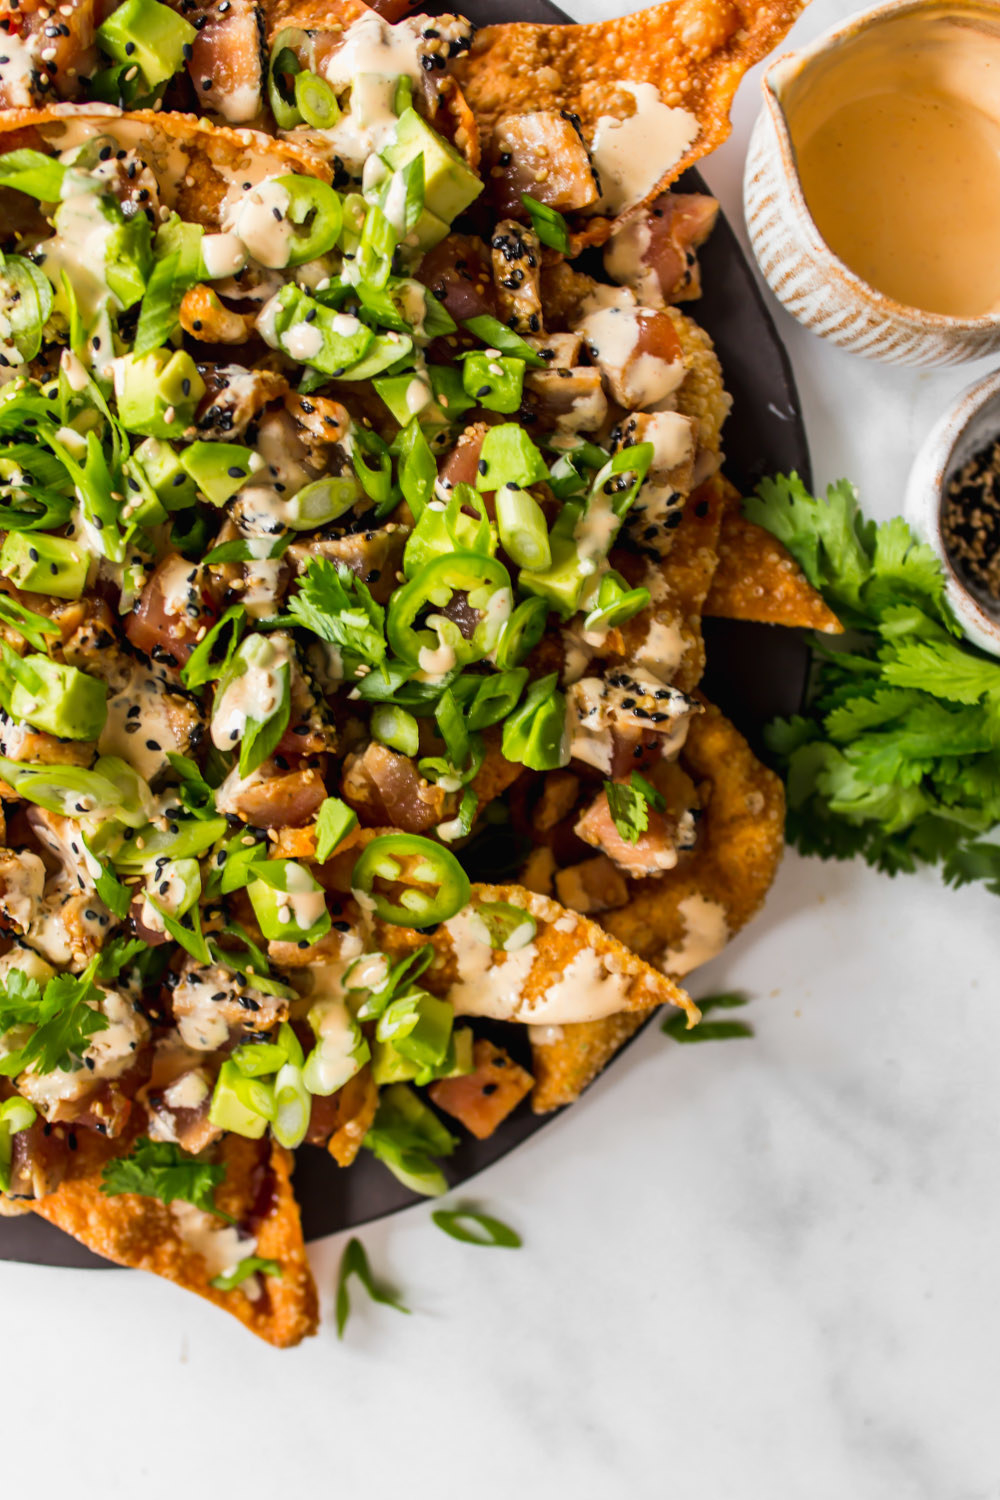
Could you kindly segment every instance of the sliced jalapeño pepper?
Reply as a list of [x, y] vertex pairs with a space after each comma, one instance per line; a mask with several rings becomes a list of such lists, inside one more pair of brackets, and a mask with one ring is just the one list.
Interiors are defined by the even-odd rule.
[[[388, 638], [398, 658], [430, 674], [440, 675], [454, 667], [483, 659], [493, 651], [512, 612], [513, 598], [509, 573], [497, 560], [480, 553], [458, 551], [429, 560], [392, 598], [387, 623]], [[459, 594], [464, 594], [467, 607], [461, 613], [468, 620], [468, 611], [477, 611], [479, 618], [468, 637], [456, 620], [435, 611], [446, 609]], [[430, 608], [421, 625], [416, 624], [419, 616]]]
[[[471, 900], [471, 889], [468, 877], [453, 854], [428, 839], [415, 835], [399, 833], [377, 836], [365, 848], [355, 864], [351, 881], [354, 892], [373, 902], [376, 914], [390, 924], [411, 927], [426, 927], [448, 920]], [[397, 904], [381, 891], [375, 889], [376, 880], [404, 888]]]
[[343, 211], [340, 196], [330, 185], [314, 177], [298, 174], [290, 174], [277, 179], [277, 183], [287, 192], [289, 199], [286, 216], [293, 225], [302, 230], [293, 237], [287, 264], [293, 267], [322, 256], [334, 247], [340, 235], [343, 218]]

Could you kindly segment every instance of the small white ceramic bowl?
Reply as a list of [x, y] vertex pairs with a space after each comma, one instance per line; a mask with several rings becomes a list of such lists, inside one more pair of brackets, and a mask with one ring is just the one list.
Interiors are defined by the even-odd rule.
[[[744, 178], [744, 211], [754, 254], [770, 289], [796, 319], [813, 332], [867, 358], [903, 365], [938, 366], [958, 364], [1000, 350], [1000, 312], [963, 319], [911, 308], [876, 290], [853, 272], [826, 245], [812, 220], [801, 186], [785, 106], [789, 97], [815, 86], [874, 46], [891, 46], [893, 30], [912, 17], [927, 18], [939, 32], [935, 44], [946, 51], [952, 37], [967, 45], [970, 28], [981, 29], [982, 47], [979, 86], [991, 95], [1000, 68], [1000, 0], [891, 0], [872, 10], [857, 14], [797, 52], [782, 55], [765, 73], [762, 86], [764, 105], [752, 132]], [[935, 203], [933, 185], [928, 186], [928, 212], [947, 212], [947, 204]]]
[[967, 388], [931, 430], [917, 454], [909, 476], [904, 507], [906, 518], [914, 531], [931, 546], [940, 559], [947, 579], [947, 596], [967, 639], [984, 650], [1000, 658], [1000, 606], [992, 610], [967, 587], [956, 571], [945, 548], [942, 533], [942, 507], [948, 480], [976, 453], [1000, 436], [1000, 370]]

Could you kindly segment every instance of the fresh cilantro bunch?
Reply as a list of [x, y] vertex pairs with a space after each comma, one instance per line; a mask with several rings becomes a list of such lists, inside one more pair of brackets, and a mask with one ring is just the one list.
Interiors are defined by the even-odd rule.
[[771, 723], [765, 737], [787, 779], [789, 840], [805, 853], [837, 858], [859, 855], [885, 872], [912, 871], [921, 863], [942, 863], [944, 878], [957, 886], [979, 878], [1000, 895], [1000, 842], [986, 837], [1000, 825], [1000, 664], [961, 639], [947, 604], [943, 572], [931, 548], [919, 542], [900, 517], [878, 526], [862, 517], [854, 487], [844, 480], [830, 486], [824, 499], [809, 495], [797, 474], [764, 481], [745, 503], [745, 514], [781, 540], [848, 630], [836, 644], [818, 638], [806, 713]]

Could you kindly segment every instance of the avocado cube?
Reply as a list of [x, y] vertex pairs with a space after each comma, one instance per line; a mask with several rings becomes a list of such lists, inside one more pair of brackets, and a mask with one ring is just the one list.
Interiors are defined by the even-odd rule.
[[234, 1062], [228, 1059], [220, 1069], [209, 1111], [209, 1121], [218, 1128], [251, 1139], [259, 1139], [265, 1134], [269, 1123], [267, 1117], [250, 1108], [240, 1096], [243, 1091], [241, 1085], [245, 1080]]
[[262, 464], [262, 460], [250, 449], [233, 443], [196, 441], [181, 451], [179, 458], [183, 469], [210, 503], [220, 507], [232, 498]]
[[10, 716], [28, 723], [61, 739], [97, 740], [107, 718], [106, 687], [104, 683], [72, 667], [39, 654], [23, 659], [20, 672], [10, 694]]
[[489, 429], [483, 442], [480, 458], [480, 470], [476, 479], [476, 488], [481, 491], [492, 491], [512, 482], [523, 487], [548, 479], [548, 467], [541, 452], [521, 426], [512, 423], [499, 425]]
[[138, 66], [151, 89], [166, 81], [183, 66], [185, 60], [184, 49], [193, 43], [197, 35], [196, 28], [175, 11], [157, 0], [124, 0], [98, 29], [97, 38], [102, 50], [119, 63]]
[[440, 219], [450, 224], [454, 218], [472, 203], [482, 190], [483, 183], [468, 167], [459, 153], [430, 127], [412, 107], [405, 109], [396, 126], [394, 136], [382, 153], [383, 160], [394, 170], [405, 166], [419, 154], [424, 157], [425, 208]]
[[371, 1061], [372, 1079], [378, 1087], [394, 1083], [410, 1081], [416, 1078], [421, 1069], [421, 1065], [413, 1059], [404, 1057], [390, 1041], [380, 1041], [373, 1039], [371, 1045], [372, 1056]]
[[131, 461], [141, 466], [147, 480], [166, 510], [172, 512], [188, 508], [196, 503], [197, 495], [196, 485], [184, 469], [176, 450], [168, 443], [151, 437], [144, 440], [134, 452]]
[[71, 539], [34, 533], [9, 532], [0, 551], [0, 571], [19, 588], [32, 592], [45, 593], [64, 599], [78, 599], [86, 584], [89, 560], [84, 549]]
[[566, 501], [550, 533], [551, 562], [548, 568], [537, 571], [522, 569], [517, 580], [521, 590], [547, 600], [551, 607], [567, 617], [578, 610], [586, 578], [581, 570], [579, 548], [574, 534], [576, 525], [583, 513], [583, 506], [577, 501]]
[[142, 357], [127, 354], [114, 361], [114, 376], [119, 418], [128, 432], [161, 438], [179, 435], [191, 424], [198, 404], [205, 392], [205, 385], [191, 356], [184, 350], [172, 351], [160, 348]]
[[521, 358], [473, 352], [465, 357], [463, 365], [463, 385], [465, 392], [484, 408], [506, 414], [516, 412], [521, 404], [525, 363]]

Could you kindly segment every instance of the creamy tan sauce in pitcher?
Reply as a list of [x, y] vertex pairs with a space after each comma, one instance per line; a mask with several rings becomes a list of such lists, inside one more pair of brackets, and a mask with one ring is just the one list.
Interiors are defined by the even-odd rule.
[[817, 229], [831, 250], [864, 281], [905, 305], [967, 319], [1000, 309], [1000, 39], [991, 28], [949, 24], [945, 15], [917, 11], [852, 41], [789, 90], [786, 111], [804, 196]]

